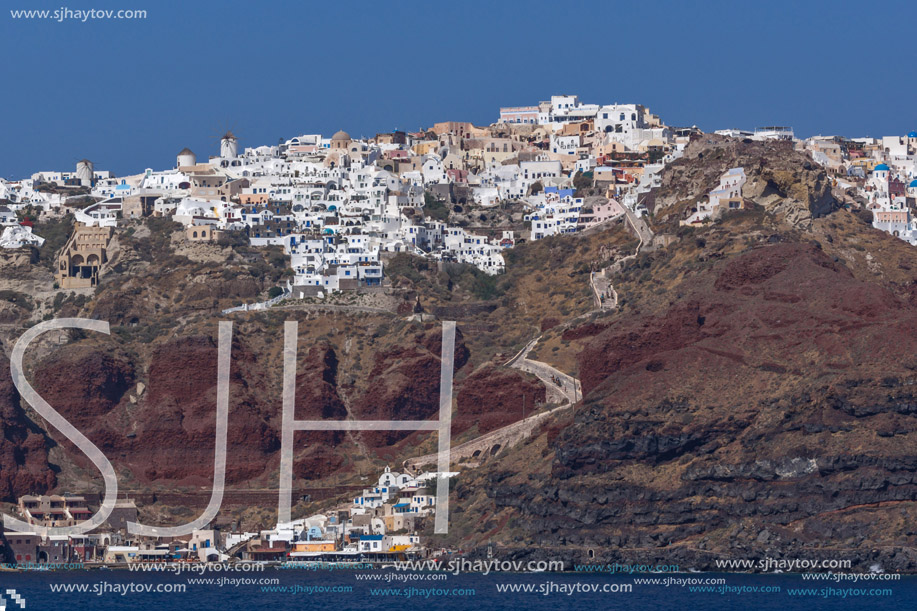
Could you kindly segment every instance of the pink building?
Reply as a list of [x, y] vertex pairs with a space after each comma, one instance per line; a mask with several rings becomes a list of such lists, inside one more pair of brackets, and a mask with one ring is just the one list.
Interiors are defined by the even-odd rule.
[[584, 208], [580, 215], [578, 224], [582, 230], [617, 218], [625, 213], [623, 206], [614, 199], [610, 199], [607, 203], [603, 204], [595, 205], [590, 208]]

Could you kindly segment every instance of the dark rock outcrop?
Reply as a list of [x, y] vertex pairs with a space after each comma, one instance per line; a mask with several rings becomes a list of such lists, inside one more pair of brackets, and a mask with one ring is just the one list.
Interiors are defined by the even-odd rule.
[[[814, 245], [786, 240], [763, 245], [721, 261], [696, 274], [668, 305], [653, 313], [630, 312], [570, 336], [590, 338], [579, 359], [585, 399], [574, 420], [549, 437], [554, 456], [552, 472], [520, 479], [495, 467], [486, 488], [497, 512], [511, 509], [534, 545], [548, 549], [564, 548], [582, 563], [586, 548], [601, 550], [597, 557], [632, 561], [644, 559], [710, 569], [715, 558], [769, 553], [773, 557], [808, 555], [813, 547], [851, 548], [864, 561], [877, 555], [859, 553], [867, 540], [875, 546], [914, 545], [914, 532], [905, 523], [917, 516], [917, 467], [912, 440], [917, 434], [917, 307], [881, 281], [865, 281]], [[917, 568], [913, 556], [882, 553], [882, 563], [908, 570]]]

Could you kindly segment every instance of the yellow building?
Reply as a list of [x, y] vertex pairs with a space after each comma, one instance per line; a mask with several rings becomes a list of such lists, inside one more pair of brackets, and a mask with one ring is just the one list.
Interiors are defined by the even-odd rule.
[[416, 154], [421, 156], [430, 153], [435, 153], [438, 149], [440, 145], [439, 140], [434, 140], [432, 141], [424, 141], [416, 143], [412, 148]]
[[403, 544], [401, 545], [392, 545], [388, 551], [393, 552], [399, 552], [406, 551], [414, 546], [411, 544]]

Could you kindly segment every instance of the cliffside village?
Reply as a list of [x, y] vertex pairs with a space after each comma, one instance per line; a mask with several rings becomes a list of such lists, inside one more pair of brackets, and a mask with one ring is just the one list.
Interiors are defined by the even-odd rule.
[[[228, 232], [242, 232], [253, 246], [278, 244], [290, 255], [292, 274], [285, 294], [298, 298], [383, 285], [385, 253], [407, 252], [439, 261], [468, 263], [491, 275], [504, 271], [503, 251], [521, 241], [580, 231], [623, 215], [626, 206], [643, 213], [638, 199], [654, 185], [664, 164], [678, 157], [695, 129], [674, 130], [638, 104], [587, 105], [574, 96], [564, 95], [535, 106], [502, 108], [497, 122], [483, 128], [464, 122], [443, 122], [423, 131], [382, 133], [367, 139], [355, 139], [342, 130], [330, 136], [302, 135], [273, 146], [240, 149], [238, 139], [230, 132], [221, 139], [219, 155], [202, 162], [187, 147], [177, 154], [174, 168], [118, 178], [82, 159], [74, 172], [37, 172], [29, 179], [12, 182], [0, 180], [0, 222], [5, 226], [0, 244], [4, 248], [41, 247], [43, 240], [17, 214], [28, 206], [50, 216], [72, 210], [78, 226], [59, 260], [58, 281], [61, 288], [89, 288], [97, 282], [111, 228], [124, 221], [150, 215], [167, 216], [184, 225], [187, 241], [215, 241]], [[436, 219], [430, 212], [433, 205], [457, 212], [493, 208], [508, 202], [521, 202], [526, 212], [519, 229], [493, 230], [486, 236]], [[579, 174], [606, 195], [601, 203], [586, 207], [573, 186]], [[87, 192], [93, 202], [83, 207], [67, 206], [77, 199], [85, 204]], [[68, 195], [67, 190], [81, 188], [79, 196]]]
[[[917, 224], [913, 212], [917, 207], [917, 131], [911, 131], [904, 136], [888, 136], [880, 138], [848, 138], [837, 136], [817, 136], [802, 140], [795, 139], [792, 129], [787, 127], [771, 127], [752, 132], [731, 129], [716, 131], [717, 134], [740, 138], [755, 137], [764, 132], [766, 137], [794, 141], [796, 149], [805, 151], [815, 162], [824, 167], [834, 187], [849, 194], [861, 202], [864, 209], [872, 211], [872, 226], [904, 240], [913, 245], [917, 245]], [[741, 187], [745, 182], [744, 172], [740, 167], [725, 173], [718, 188], [709, 194], [710, 208], [730, 209], [740, 206], [736, 199], [741, 196]]]
[[[576, 232], [619, 218], [628, 209], [638, 216], [646, 212], [641, 200], [657, 184], [664, 165], [679, 157], [697, 128], [671, 128], [640, 104], [587, 105], [572, 95], [559, 95], [537, 105], [500, 108], [497, 122], [482, 128], [466, 122], [441, 122], [424, 131], [380, 133], [369, 139], [355, 139], [342, 130], [329, 137], [317, 134], [297, 136], [277, 145], [240, 149], [238, 140], [230, 131], [221, 140], [219, 154], [202, 163], [187, 147], [178, 153], [173, 168], [118, 178], [82, 159], [74, 172], [38, 172], [23, 181], [0, 181], [0, 248], [42, 247], [43, 241], [17, 213], [29, 206], [51, 216], [69, 210], [67, 187], [87, 189], [93, 203], [73, 210], [78, 227], [61, 256], [57, 279], [63, 289], [95, 286], [111, 230], [120, 220], [153, 215], [170, 217], [185, 227], [187, 241], [215, 241], [228, 231], [242, 232], [253, 246], [277, 244], [290, 256], [292, 271], [284, 296], [299, 298], [383, 285], [385, 253], [408, 252], [435, 260], [468, 263], [492, 275], [504, 270], [502, 251], [520, 241]], [[764, 127], [754, 131], [722, 130], [715, 133], [738, 138], [791, 140], [829, 170], [838, 187], [854, 190], [874, 213], [874, 226], [917, 244], [917, 228], [905, 198], [917, 196], [917, 131], [903, 137], [867, 138], [815, 137], [798, 141], [789, 127]], [[483, 236], [431, 217], [430, 205], [443, 205], [457, 211], [492, 208], [508, 202], [519, 202], [525, 207], [524, 229], [495, 231]], [[728, 209], [740, 207], [744, 173], [737, 167], [683, 224], [703, 223]], [[605, 198], [586, 207], [574, 184], [579, 176]]]
[[[586, 104], [573, 95], [559, 95], [537, 105], [500, 108], [497, 122], [482, 128], [466, 122], [442, 122], [417, 132], [396, 131], [358, 140], [341, 130], [329, 137], [317, 134], [297, 136], [273, 146], [239, 149], [238, 139], [230, 132], [221, 139], [219, 154], [202, 163], [187, 147], [178, 153], [174, 167], [116, 179], [112, 172], [96, 170], [90, 160], [79, 161], [75, 172], [45, 171], [21, 181], [0, 180], [0, 248], [41, 247], [44, 241], [18, 213], [27, 207], [52, 216], [72, 209], [78, 226], [59, 260], [58, 280], [61, 288], [85, 288], [96, 284], [108, 239], [120, 219], [167, 215], [184, 226], [187, 240], [211, 242], [232, 231], [243, 233], [253, 246], [279, 244], [291, 258], [292, 275], [283, 296], [299, 298], [383, 285], [385, 253], [408, 252], [435, 260], [468, 263], [492, 275], [504, 270], [502, 251], [520, 241], [576, 232], [616, 219], [628, 209], [638, 216], [646, 212], [641, 200], [657, 184], [664, 165], [679, 157], [697, 128], [671, 128], [640, 104]], [[791, 140], [829, 171], [837, 187], [854, 190], [874, 213], [874, 226], [917, 245], [917, 228], [911, 211], [917, 192], [917, 132], [881, 138], [814, 137], [797, 141], [791, 128], [777, 126], [748, 131], [729, 129], [715, 133], [738, 138]], [[495, 231], [483, 236], [431, 217], [430, 205], [447, 206], [456, 211], [492, 208], [508, 202], [519, 202], [525, 207], [524, 229]], [[727, 209], [740, 207], [744, 172], [736, 167], [683, 224], [705, 223]], [[574, 184], [579, 176], [605, 198], [586, 207]], [[86, 197], [67, 195], [68, 187], [88, 191], [92, 203], [81, 208], [68, 208], [69, 201]]]
[[[221, 138], [219, 154], [202, 163], [189, 148], [179, 151], [173, 168], [119, 178], [83, 159], [73, 172], [45, 171], [19, 181], [0, 180], [0, 249], [41, 248], [45, 241], [21, 215], [27, 209], [51, 216], [74, 213], [75, 231], [59, 254], [56, 277], [60, 289], [92, 287], [99, 283], [108, 243], [117, 224], [148, 216], [170, 217], [182, 225], [189, 242], [213, 242], [230, 233], [244, 235], [252, 246], [280, 245], [290, 257], [292, 272], [282, 298], [320, 297], [339, 291], [383, 287], [386, 254], [407, 252], [436, 261], [468, 263], [491, 275], [504, 271], [503, 251], [522, 241], [578, 232], [625, 215], [645, 215], [644, 197], [660, 183], [661, 169], [680, 157], [697, 128], [670, 128], [643, 106], [636, 104], [590, 105], [571, 95], [559, 95], [537, 105], [500, 108], [497, 122], [483, 128], [466, 122], [443, 122], [417, 132], [396, 131], [358, 140], [342, 130], [329, 137], [316, 134], [298, 136], [272, 146], [241, 149], [232, 132]], [[16, 563], [182, 561], [362, 558], [425, 553], [419, 533], [436, 508], [426, 483], [435, 473], [414, 477], [385, 470], [374, 487], [366, 490], [348, 508], [299, 520], [262, 532], [208, 529], [180, 539], [139, 539], [127, 534], [126, 523], [138, 517], [133, 501], [121, 500], [102, 530], [83, 536], [57, 537], [5, 532], [5, 556]], [[754, 131], [720, 130], [718, 135], [753, 140], [788, 140], [826, 169], [834, 186], [855, 195], [873, 214], [873, 226], [917, 246], [917, 226], [912, 211], [917, 203], [917, 132], [881, 138], [814, 137], [799, 141], [789, 127], [764, 127]], [[478, 234], [432, 217], [432, 208], [484, 210], [518, 202], [524, 207], [524, 229]], [[90, 515], [85, 497], [65, 496], [22, 496], [18, 506], [22, 519], [37, 526], [73, 525]], [[683, 226], [710, 222], [726, 211], [743, 207], [744, 168], [732, 168], [682, 222]], [[583, 180], [594, 195], [589, 206], [576, 192]]]
[[138, 509], [133, 500], [119, 500], [105, 523], [97, 530], [85, 535], [43, 535], [40, 528], [71, 526], [92, 517], [86, 497], [76, 495], [24, 496], [19, 499], [17, 511], [21, 520], [36, 527], [32, 532], [5, 531], [0, 542], [0, 561], [26, 567], [84, 564], [120, 565], [138, 563], [250, 561], [296, 562], [382, 562], [422, 557], [428, 554], [419, 534], [435, 513], [435, 473], [424, 473], [416, 476], [391, 471], [387, 466], [374, 486], [364, 490], [350, 505], [257, 532], [242, 532], [232, 524], [219, 528], [215, 524], [182, 537], [142, 537], [129, 534], [128, 523], [137, 521]]
[[[21, 181], [0, 180], [0, 248], [41, 247], [44, 240], [17, 214], [29, 206], [51, 216], [69, 210], [67, 188], [87, 189], [93, 203], [73, 210], [78, 226], [60, 258], [58, 281], [63, 289], [95, 286], [111, 230], [120, 220], [153, 215], [170, 217], [185, 227], [187, 241], [213, 241], [229, 231], [242, 232], [253, 246], [279, 244], [291, 258], [292, 275], [284, 295], [299, 298], [383, 285], [385, 253], [408, 252], [435, 260], [468, 263], [492, 275], [504, 270], [502, 251], [520, 241], [576, 232], [616, 219], [628, 209], [638, 216], [646, 212], [641, 200], [657, 184], [664, 165], [679, 157], [697, 128], [671, 128], [640, 104], [587, 105], [572, 95], [559, 95], [537, 105], [500, 108], [497, 122], [482, 128], [466, 122], [442, 122], [417, 132], [396, 131], [358, 140], [341, 130], [330, 137], [315, 134], [298, 136], [274, 146], [239, 149], [239, 141], [230, 131], [221, 140], [219, 154], [202, 163], [187, 147], [178, 153], [174, 168], [118, 178], [82, 159], [74, 172], [38, 172]], [[748, 131], [729, 129], [715, 133], [736, 138], [791, 140], [829, 171], [837, 187], [854, 190], [874, 213], [874, 226], [917, 245], [917, 226], [910, 210], [917, 196], [917, 132], [881, 138], [814, 137], [797, 141], [791, 128], [777, 126]], [[446, 205], [457, 211], [492, 208], [508, 202], [521, 202], [526, 210], [522, 231], [505, 230], [483, 235], [437, 220], [428, 213], [431, 205]], [[744, 172], [738, 167], [726, 174], [720, 184], [683, 224], [703, 223], [731, 208], [741, 207]], [[573, 184], [581, 177], [604, 199], [587, 207]]]

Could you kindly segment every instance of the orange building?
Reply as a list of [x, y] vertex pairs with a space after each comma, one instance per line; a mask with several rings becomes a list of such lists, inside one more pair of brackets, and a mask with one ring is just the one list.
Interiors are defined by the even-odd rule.
[[336, 550], [335, 541], [315, 540], [313, 541], [302, 541], [293, 543], [292, 552], [332, 552]]
[[241, 193], [238, 195], [239, 203], [243, 205], [260, 204], [265, 204], [269, 203], [269, 193]]

